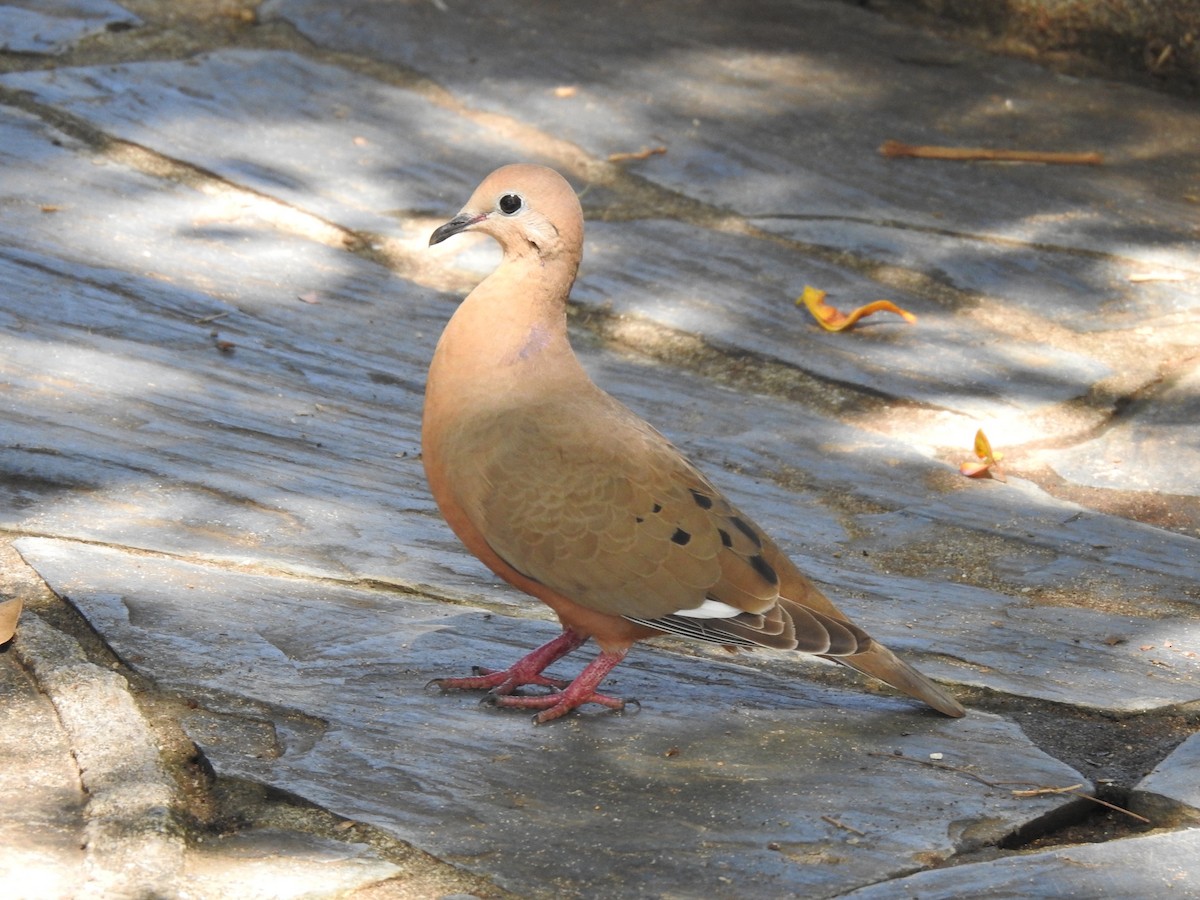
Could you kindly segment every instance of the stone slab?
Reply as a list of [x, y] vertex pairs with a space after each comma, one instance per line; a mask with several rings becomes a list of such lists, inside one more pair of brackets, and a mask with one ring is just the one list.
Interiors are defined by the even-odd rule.
[[[8, 896], [25, 900], [68, 900], [78, 895], [84, 880], [82, 839], [85, 801], [77, 767], [73, 764], [70, 743], [50, 702], [17, 661], [11, 645], [0, 650], [0, 757], [3, 761], [0, 790], [0, 879]], [[39, 748], [38, 753], [29, 753], [31, 745]]]
[[176, 786], [163, 767], [154, 735], [133, 698], [125, 677], [89, 661], [77, 641], [52, 627], [33, 612], [25, 613], [15, 651], [52, 702], [63, 727], [87, 797], [81, 842], [84, 852], [83, 868], [88, 880], [78, 896], [126, 898], [169, 895], [182, 868], [185, 846], [174, 801]]
[[[4, 111], [0, 149], [12, 185], [0, 262], [9, 291], [0, 302], [6, 395], [3, 521], [11, 528], [325, 576], [380, 579], [466, 598], [487, 590], [499, 602], [516, 602], [463, 553], [435, 514], [417, 460], [420, 393], [426, 362], [451, 306], [446, 298], [356, 257], [278, 229], [243, 196], [202, 195], [119, 166], [23, 113]], [[1107, 709], [1147, 709], [1195, 700], [1192, 609], [1195, 603], [1194, 540], [1080, 510], [1017, 480], [1007, 487], [960, 480], [916, 434], [894, 441], [781, 401], [716, 387], [683, 372], [618, 357], [582, 342], [585, 361], [601, 382], [681, 443], [738, 502], [799, 553], [802, 566], [840, 590], [839, 602], [897, 648], [927, 654], [940, 677]], [[754, 295], [764, 276], [789, 294], [790, 261], [769, 243], [650, 221], [597, 225], [596, 257], [579, 288], [587, 304], [609, 303], [732, 343], [746, 334], [788, 353], [779, 315], [800, 316], [788, 300], [781, 311]], [[278, 78], [300, 71], [312, 93], [350, 91], [348, 75], [288, 54], [238, 52], [126, 70], [148, 100], [173, 92], [180, 112], [221, 112], [193, 94], [209, 75], [255, 83], [240, 114], [274, 127], [257, 105]], [[881, 372], [873, 353], [897, 366], [926, 356], [906, 325], [866, 329], [850, 344], [803, 325], [797, 355], [821, 349], [847, 374]], [[28, 75], [56, 103], [98, 99], [99, 123], [138, 128], [111, 71], [101, 93], [77, 70]], [[163, 115], [142, 137], [173, 153], [190, 148], [207, 167], [239, 149], [255, 157], [279, 146], [252, 129], [226, 146]], [[1082, 388], [1099, 372], [1059, 355], [1042, 401]], [[351, 122], [370, 122], [400, 89], [375, 86], [351, 104]], [[953, 554], [938, 555], [935, 576], [913, 561], [913, 548], [952, 545], [973, 576], [949, 566]], [[341, 156], [321, 188], [347, 211], [360, 187], [340, 181]], [[456, 157], [453, 210], [469, 188], [469, 157]], [[442, 181], [416, 178], [421, 204], [436, 203]], [[454, 127], [444, 123], [422, 139], [454, 149]], [[715, 281], [735, 301], [719, 305], [702, 298]], [[651, 241], [669, 249], [660, 270], [643, 250]], [[228, 169], [262, 191], [272, 187], [248, 170]], [[469, 248], [460, 256], [486, 268], [487, 252]], [[678, 284], [677, 293], [648, 297], [649, 285]], [[761, 253], [770, 265], [756, 275], [746, 260]], [[955, 358], [970, 366], [974, 348], [967, 341]], [[326, 128], [320, 107], [304, 127]], [[1078, 610], [1097, 599], [1114, 610]], [[1163, 651], [1168, 636], [1182, 652]]]
[[[363, 577], [432, 588], [437, 593], [471, 597], [484, 589], [503, 602], [518, 602], [514, 593], [484, 587], [493, 581], [458, 545], [433, 510], [416, 457], [420, 379], [445, 307], [429, 294], [405, 362], [386, 338], [361, 332], [359, 305], [330, 302], [311, 307], [288, 299], [270, 312], [236, 314], [222, 332], [242, 344], [231, 359], [216, 350], [199, 320], [212, 310], [236, 310], [198, 293], [132, 280], [118, 292], [101, 286], [114, 275], [39, 257], [8, 270], [24, 301], [9, 310], [22, 325], [6, 333], [4, 367], [9, 380], [4, 521], [16, 529], [337, 577]], [[682, 442], [734, 497], [789, 545], [803, 547], [802, 566], [836, 587], [848, 610], [896, 648], [946, 654], [938, 675], [1107, 708], [1145, 708], [1195, 699], [1195, 662], [1173, 652], [1157, 663], [1139, 649], [1151, 630], [1169, 630], [1180, 649], [1193, 645], [1195, 624], [1154, 607], [1165, 599], [1189, 603], [1190, 539], [1115, 519], [1085, 515], [1023, 483], [1002, 491], [968, 483], [935, 501], [923, 486], [937, 466], [912, 448], [791, 409], [669, 372], [588, 353], [588, 361], [599, 379]], [[854, 541], [862, 549], [895, 550], [898, 534], [918, 543], [944, 542], [948, 526], [968, 548], [979, 534], [1002, 540], [986, 557], [1006, 566], [1017, 598], [949, 582], [875, 568], [871, 557], [843, 555], [850, 534], [863, 528], [880, 538]], [[1124, 593], [1146, 595], [1150, 604], [1129, 617], [1065, 609], [1040, 613], [1019, 596], [1023, 586], [1088, 586], [1099, 562]], [[848, 491], [873, 507], [870, 514], [843, 517], [837, 507]], [[803, 472], [803, 482], [783, 492], [770, 481], [782, 471]], [[337, 363], [353, 333], [354, 363]], [[36, 320], [22, 312], [33, 296], [40, 299]], [[410, 293], [409, 317], [423, 308]], [[1105, 679], [1090, 674], [1102, 658]]]
[[[329, 577], [386, 580], [451, 596], [521, 603], [464, 553], [433, 510], [417, 457], [421, 391], [427, 359], [453, 304], [446, 298], [346, 253], [280, 231], [250, 210], [97, 159], [21, 112], [0, 121], [11, 142], [0, 142], [8, 171], [22, 174], [1, 227], [0, 267], [9, 290], [0, 300], [0, 364], [5, 380], [0, 522], [20, 530]], [[1192, 540], [1064, 504], [1016, 478], [1008, 487], [962, 480], [917, 441], [889, 439], [792, 404], [714, 385], [677, 370], [604, 352], [585, 339], [579, 345], [594, 377], [678, 441], [742, 506], [797, 552], [802, 566], [833, 587], [840, 603], [898, 650], [923, 655], [939, 677], [1108, 709], [1147, 709], [1196, 699], [1194, 661], [1162, 647], [1163, 636], [1190, 648], [1195, 625], [1180, 613], [1196, 603]], [[1125, 603], [1113, 614], [1071, 609], [1098, 598]], [[603, 259], [615, 225], [601, 230], [601, 264], [615, 272], [622, 262]], [[235, 346], [226, 354], [215, 345], [213, 332]]]
[[[32, 92], [40, 101], [73, 112], [104, 131], [144, 145], [352, 228], [397, 231], [384, 209], [450, 216], [467, 200], [477, 179], [513, 153], [498, 137], [416, 95], [286, 53], [225, 51], [194, 60], [17, 73], [0, 78], [0, 84]], [[925, 299], [892, 290], [890, 298], [921, 316], [916, 329], [895, 321], [860, 329], [853, 339], [825, 333], [793, 302], [808, 282], [833, 292], [834, 302], [851, 307], [878, 298], [879, 286], [853, 271], [799, 256], [794, 248], [674, 222], [646, 221], [591, 226], [583, 276], [574, 296], [580, 303], [640, 316], [731, 349], [767, 355], [824, 378], [974, 418], [1028, 420], [1030, 412], [1077, 398], [1112, 372], [1107, 364], [1086, 354], [1049, 345], [1044, 339], [1026, 341], [958, 316]], [[467, 259], [488, 268], [496, 257], [466, 248]], [[433, 259], [457, 260], [452, 248], [435, 252]]]
[[[1039, 337], [1024, 341], [963, 318], [914, 293], [886, 288], [854, 271], [800, 255], [795, 248], [756, 238], [724, 234], [676, 222], [661, 220], [589, 224], [586, 265], [573, 297], [584, 304], [644, 317], [734, 352], [748, 351], [784, 362], [824, 379], [952, 412], [969, 419], [996, 422], [1028, 420], [1030, 412], [1077, 398], [1112, 372], [1107, 364], [1085, 353], [1056, 347]], [[850, 335], [826, 333], [796, 301], [808, 284], [829, 292], [829, 302], [846, 311], [884, 297], [919, 317], [915, 327], [897, 317], [879, 316]]]
[[1013, 725], [983, 712], [950, 722], [902, 700], [798, 679], [802, 664], [785, 675], [648, 648], [635, 652], [614, 676], [612, 691], [642, 699], [640, 713], [580, 715], [546, 728], [533, 727], [527, 715], [481, 707], [473, 694], [443, 695], [423, 687], [433, 677], [508, 660], [557, 632], [547, 623], [331, 582], [264, 576], [52, 540], [21, 539], [18, 549], [55, 590], [79, 608], [124, 662], [165, 689], [200, 705], [186, 725], [218, 771], [274, 784], [345, 816], [373, 823], [430, 852], [493, 878], [526, 896], [596, 896], [635, 882], [646, 896], [710, 889], [727, 896], [828, 896], [986, 844], [1067, 802], [1061, 797], [1019, 798], [958, 773], [894, 759], [895, 753], [927, 762], [931, 755], [991, 780], [1054, 785], [1083, 782], [1079, 774], [1033, 747]]
[[1021, 897], [1048, 900], [1065, 897], [1149, 897], [1200, 898], [1200, 828], [1177, 832], [1153, 834], [1092, 844], [1063, 847], [1044, 852], [921, 873], [847, 893], [843, 896], [849, 900], [955, 900], [964, 897], [995, 898]]
[[85, 38], [101, 32], [134, 28], [142, 24], [142, 20], [112, 0], [8, 0], [0, 8], [0, 49], [6, 52], [45, 55], [61, 55]]
[[[756, 18], [718, 6], [702, 17], [681, 1], [608, 12], [548, 4], [374, 4], [280, 1], [259, 10], [293, 22], [319, 45], [403, 60], [468, 102], [462, 108], [401, 72], [392, 86], [290, 54], [225, 51], [191, 60], [7, 75], [2, 81], [114, 134], [227, 177], [232, 192], [200, 194], [136, 172], [17, 110], [1, 108], [0, 524], [9, 529], [150, 550], [151, 556], [34, 539], [22, 545], [140, 672], [202, 703], [186, 725], [222, 773], [260, 779], [371, 817], [515, 886], [592, 895], [691, 877], [704, 896], [838, 893], [995, 842], [1013, 824], [1057, 809], [1061, 799], [1020, 800], [944, 771], [862, 753], [939, 754], [958, 765], [1030, 768], [1036, 777], [1078, 779], [996, 717], [934, 722], [901, 700], [833, 687], [782, 655], [724, 660], [645, 648], [617, 676], [657, 717], [581, 717], [545, 733], [463, 698], [419, 694], [425, 677], [514, 656], [553, 633], [455, 545], [425, 495], [415, 448], [423, 367], [451, 304], [431, 288], [463, 280], [446, 265], [432, 281], [400, 279], [260, 216], [251, 193], [348, 226], [400, 235], [412, 250], [494, 164], [564, 134], [595, 156], [662, 142], [669, 152], [630, 166], [656, 184], [740, 213], [792, 246], [651, 220], [594, 224], [580, 301], [702, 335], [721, 350], [769, 353], [822, 375], [942, 407], [942, 429], [889, 438], [796, 404], [717, 387], [688, 373], [581, 344], [595, 376], [666, 430], [878, 635], [942, 679], [1103, 710], [1150, 710], [1197, 700], [1195, 540], [1063, 504], [1020, 478], [1005, 486], [959, 480], [939, 438], [985, 414], [1016, 423], [1111, 376], [1089, 332], [1186, 325], [1198, 307], [1195, 280], [1131, 287], [1129, 273], [1157, 269], [1194, 279], [1195, 108], [1124, 87], [1107, 90], [984, 58], [821, 2], [763, 3]], [[920, 272], [1081, 337], [1048, 348], [921, 292], [895, 294], [946, 349], [925, 381], [910, 328], [871, 325], [844, 343], [820, 334], [789, 302], [810, 279], [846, 298], [872, 291], [876, 264]], [[1192, 489], [1168, 477], [1187, 470], [1187, 391], [1164, 392], [1165, 404], [1133, 406], [1131, 418], [1058, 462], [1082, 482], [1118, 454], [1135, 462], [1106, 487]], [[1100, 128], [1111, 163], [1101, 171], [884, 162], [873, 151], [882, 136], [941, 142], [1084, 142]], [[1140, 897], [1194, 887], [1195, 844], [1172, 834], [1153, 845], [1122, 841], [1083, 855], [1100, 888]], [[1078, 858], [1063, 850], [1034, 859], [1032, 890], [1017, 866], [953, 867], [912, 880], [950, 895], [1066, 889]], [[368, 881], [391, 871], [352, 847], [296, 838], [296, 855], [370, 869]], [[258, 833], [228, 845], [269, 878], [287, 879], [270, 837]], [[512, 861], [492, 837], [558, 827], [557, 841]], [[1168, 797], [1192, 764], [1187, 743], [1147, 781]], [[495, 257], [479, 247], [442, 249], [457, 270], [484, 271]], [[525, 128], [522, 142], [480, 124], [480, 109]], [[635, 837], [659, 833], [684, 853], [654, 856]], [[413, 597], [362, 588], [380, 581], [417, 589]], [[445, 796], [454, 796], [455, 833], [442, 829]], [[878, 811], [900, 778], [905, 804]], [[599, 214], [611, 200], [599, 189], [584, 199]], [[1146, 350], [1149, 367], [1163, 362], [1162, 340]], [[649, 246], [669, 248], [659, 268], [645, 256]]]
[[149, 62], [8, 73], [0, 78], [0, 86], [31, 93], [40, 102], [82, 117], [111, 135], [199, 165], [234, 182], [294, 204], [350, 228], [387, 231], [395, 227], [391, 211], [427, 213], [447, 209], [473, 191], [475, 172], [489, 170], [513, 153], [502, 137], [435, 105], [419, 95], [340, 68], [316, 63], [292, 53], [227, 49], [186, 61]]
[[[686, 0], [623, 8], [621, 14], [552, 3], [498, 2], [479, 8], [412, 1], [390, 4], [385, 17], [370, 0], [353, 0], [334, 9], [319, 0], [268, 0], [259, 11], [265, 20], [287, 20], [321, 46], [401, 64], [435, 79], [470, 105], [517, 118], [574, 142], [597, 157], [663, 144], [668, 152], [637, 167], [642, 176], [692, 197], [752, 216], [796, 214], [883, 219], [1131, 256], [1149, 263], [1195, 267], [1187, 194], [1200, 172], [1193, 150], [1200, 127], [1196, 105], [1129, 86], [1106, 85], [1101, 98], [1091, 83], [1053, 76], [1034, 65], [965, 49], [843, 3], [785, 0], [756, 4], [753, 16], [734, 4], [695, 13]], [[1104, 151], [1112, 167], [952, 166], [883, 159], [876, 150], [886, 138], [923, 143]], [[565, 98], [556, 86], [575, 88]]]
[[1135, 403], [1120, 419], [1092, 440], [1081, 442], [1064, 449], [1044, 452], [1044, 456], [1059, 474], [1073, 483], [1108, 489], [1138, 491], [1150, 490], [1192, 497], [1200, 496], [1200, 481], [1194, 476], [1200, 461], [1200, 442], [1197, 438], [1197, 424], [1200, 420], [1200, 366], [1193, 363], [1171, 379], [1172, 383], [1149, 400]]
[[[903, 220], [874, 220], [852, 216], [798, 215], [753, 220], [757, 226], [797, 241], [835, 251], [867, 255], [881, 265], [925, 272], [961, 290], [1079, 333], [1145, 328], [1151, 323], [1166, 330], [1194, 321], [1200, 305], [1200, 261], [1177, 257], [1168, 264], [1123, 256], [1120, 247], [1109, 253], [1089, 253], [1067, 246], [950, 230], [942, 226], [923, 225]], [[1047, 323], [1043, 343], [1053, 329]]]
[[1133, 797], [1137, 808], [1158, 810], [1169, 809], [1194, 823], [1200, 822], [1200, 734], [1195, 734], [1185, 740], [1135, 787]]
[[180, 886], [191, 896], [214, 898], [238, 897], [242, 900], [301, 900], [308, 898], [338, 897], [403, 874], [402, 868], [382, 859], [367, 844], [336, 841], [314, 835], [274, 828], [265, 828], [207, 839], [190, 852]]

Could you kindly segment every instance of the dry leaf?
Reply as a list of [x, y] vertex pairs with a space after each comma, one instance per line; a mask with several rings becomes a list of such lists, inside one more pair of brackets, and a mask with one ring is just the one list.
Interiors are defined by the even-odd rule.
[[797, 299], [796, 304], [806, 306], [815, 319], [825, 330], [833, 332], [845, 330], [853, 326], [859, 319], [880, 311], [892, 312], [899, 315], [910, 324], [916, 324], [916, 316], [900, 308], [889, 300], [879, 300], [858, 308], [847, 314], [824, 302], [826, 292], [806, 285], [801, 297]]
[[611, 163], [629, 161], [644, 160], [656, 155], [667, 154], [667, 147], [663, 146], [656, 146], [654, 147], [646, 147], [634, 152], [623, 152], [610, 154], [607, 161]]
[[960, 473], [968, 477], [980, 477], [987, 475], [1002, 482], [1007, 481], [1003, 469], [999, 464], [1003, 457], [1000, 453], [994, 452], [987, 437], [981, 428], [975, 436], [974, 451], [979, 460], [963, 462], [960, 466]]
[[0, 601], [0, 644], [4, 644], [14, 636], [23, 604], [22, 600], [18, 598]]

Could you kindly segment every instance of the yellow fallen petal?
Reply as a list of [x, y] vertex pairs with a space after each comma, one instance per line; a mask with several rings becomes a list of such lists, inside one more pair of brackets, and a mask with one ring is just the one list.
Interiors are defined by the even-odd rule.
[[860, 319], [876, 312], [885, 311], [896, 313], [911, 324], [915, 324], [916, 316], [900, 308], [889, 300], [879, 300], [858, 308], [847, 314], [824, 302], [826, 292], [806, 285], [801, 296], [797, 301], [797, 305], [805, 305], [821, 327], [828, 331], [835, 332], [848, 329]]
[[987, 437], [983, 430], [978, 429], [974, 442], [974, 452], [980, 461], [971, 461], [963, 462], [960, 466], [960, 474], [969, 477], [980, 477], [985, 475], [1001, 482], [1006, 482], [1006, 476], [999, 462], [1002, 456], [993, 450]]
[[1003, 457], [1000, 453], [994, 452], [987, 437], [982, 429], [979, 429], [975, 437], [974, 446], [974, 453], [981, 459], [992, 463], [1000, 461]]
[[982, 429], [978, 429], [974, 439], [974, 453], [981, 459], [988, 460], [992, 454], [990, 443]]

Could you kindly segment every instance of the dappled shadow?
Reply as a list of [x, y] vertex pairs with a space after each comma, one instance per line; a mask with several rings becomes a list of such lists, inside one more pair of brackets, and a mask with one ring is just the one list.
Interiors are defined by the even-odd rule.
[[[25, 180], [25, 215], [8, 226], [34, 247], [9, 257], [22, 299], [11, 311], [10, 355], [26, 423], [15, 445], [59, 448], [54, 476], [90, 486], [35, 510], [27, 487], [12, 526], [175, 552], [284, 565], [296, 571], [434, 584], [470, 592], [485, 574], [458, 550], [427, 495], [417, 456], [423, 372], [449, 308], [438, 296], [346, 254], [287, 233], [216, 191], [207, 199], [114, 165], [98, 168], [25, 126], [18, 165], [43, 157], [38, 178]], [[563, 69], [582, 96], [555, 96], [557, 47], [534, 58], [534, 35], [508, 18], [466, 76], [441, 59], [495, 26], [495, 9], [478, 19], [442, 19], [418, 5], [380, 29], [407, 64], [427, 66], [470, 102], [575, 138], [596, 152], [657, 130], [680, 142], [643, 171], [670, 184], [679, 164], [727, 155], [731, 166], [676, 186], [685, 193], [758, 213], [793, 203], [822, 207], [785, 182], [813, 178], [811, 164], [844, 162], [828, 196], [841, 204], [854, 199], [914, 222], [935, 211], [930, 191], [962, 197], [968, 183], [990, 190], [953, 210], [961, 229], [985, 226], [1012, 241], [1051, 242], [1051, 213], [1096, 189], [1095, 174], [967, 167], [903, 185], [856, 123], [904, 120], [940, 86], [938, 113], [987, 126], [995, 100], [979, 86], [885, 54], [852, 11], [807, 24], [785, 6], [768, 5], [774, 20], [689, 19], [651, 53], [655, 29], [635, 20], [608, 23], [601, 65]], [[968, 443], [972, 418], [1019, 424], [1033, 412], [1083, 396], [1111, 370], [1089, 350], [1049, 347], [973, 321], [941, 297], [892, 294], [922, 317], [918, 328], [897, 325], [830, 337], [790, 303], [808, 279], [851, 296], [877, 288], [865, 264], [876, 244], [848, 237], [849, 265], [803, 257], [796, 246], [664, 220], [593, 225], [578, 302], [635, 315], [732, 351], [747, 349], [842, 384], [944, 411]], [[13, 78], [48, 102], [95, 117], [98, 125], [337, 220], [378, 223], [379, 204], [450, 216], [505, 142], [492, 127], [423, 98], [293, 56], [237, 52], [187, 64], [161, 63]], [[891, 441], [804, 410], [588, 352], [599, 379], [701, 458], [744, 507], [806, 556], [823, 560], [864, 535], [833, 498], [847, 492], [889, 509], [928, 503], [930, 433]], [[1091, 114], [1086, 90], [1044, 82], [1019, 66], [955, 57], [952, 68], [977, 72], [982, 83], [1051, 91], [1025, 122], [1061, 109], [1060, 129]], [[931, 266], [952, 282], [979, 272], [971, 244], [914, 248], [901, 242], [907, 266]], [[1011, 519], [1013, 533], [1037, 514], [1030, 494], [977, 499], [983, 518]], [[72, 171], [77, 209], [46, 216], [31, 206], [38, 194], [58, 198], [63, 168]], [[374, 43], [370, 19], [350, 14], [327, 40]], [[1074, 279], [1058, 287], [1076, 297], [1104, 258], [1072, 257]], [[778, 469], [808, 473], [813, 490], [779, 489]], [[997, 250], [1004, 273], [1031, 251], [1012, 243]], [[408, 15], [425, 24], [393, 41]], [[1059, 504], [1039, 495], [1050, 516], [1068, 517]], [[1111, 140], [1141, 141], [1132, 124]], [[1185, 551], [1170, 545], [1151, 570]], [[656, 23], [675, 13], [663, 6], [647, 13]], [[960, 526], [986, 528], [959, 511]], [[1061, 552], [1088, 559], [1082, 545]]]
[[[1155, 329], [1168, 288], [1149, 300], [1126, 282], [1132, 264], [1194, 270], [1180, 188], [1195, 176], [1196, 113], [1162, 97], [1130, 110], [1127, 91], [1056, 81], [1019, 64], [994, 62], [871, 20], [859, 11], [787, 4], [604, 6], [493, 3], [464, 13], [455, 4], [274, 3], [320, 45], [408, 65], [449, 89], [395, 87], [296, 55], [227, 51], [197, 60], [10, 75], [2, 83], [192, 167], [202, 194], [72, 144], [24, 113], [0, 119], [4, 188], [0, 357], [4, 414], [0, 523], [12, 532], [151, 551], [149, 556], [60, 544], [56, 574], [45, 542], [25, 542], [31, 559], [135, 668], [155, 681], [275, 720], [279, 747], [252, 759], [237, 737], [212, 751], [220, 764], [407, 833], [419, 845], [528, 876], [586, 831], [606, 838], [588, 872], [672, 879], [688, 861], [784, 884], [829, 877], [873, 881], [898, 871], [878, 847], [916, 867], [956, 849], [946, 823], [972, 819], [961, 780], [925, 770], [879, 810], [894, 777], [856, 755], [865, 745], [927, 756], [954, 746], [968, 763], [988, 739], [1001, 760], [1023, 739], [1015, 728], [980, 714], [950, 725], [891, 697], [791, 681], [794, 662], [771, 656], [721, 665], [644, 648], [619, 673], [619, 690], [642, 696], [654, 718], [577, 718], [546, 734], [464, 698], [424, 694], [419, 686], [449, 669], [513, 658], [551, 630], [457, 545], [427, 495], [418, 454], [423, 372], [452, 305], [429, 284], [397, 277], [288, 221], [284, 210], [421, 245], [429, 218], [449, 218], [491, 167], [519, 156], [559, 164], [584, 188], [590, 159], [662, 142], [669, 150], [588, 195], [589, 213], [636, 221], [592, 223], [577, 303], [700, 340], [747, 367], [731, 388], [695, 376], [686, 355], [662, 365], [583, 342], [587, 369], [682, 446], [868, 629], [940, 678], [1006, 694], [1124, 713], [1196, 701], [1194, 540], [1079, 510], [1016, 478], [1008, 485], [966, 483], [934, 455], [938, 445], [968, 445], [977, 419], [1004, 423], [1029, 440], [1053, 431], [1035, 417], [1078, 400], [1123, 366], [1148, 374], [1172, 349], [1165, 339], [1145, 349], [1127, 333], [1134, 322]], [[874, 152], [881, 139], [1070, 146], [1102, 137], [1115, 165], [1098, 170], [896, 164]], [[778, 361], [856, 396], [903, 406], [892, 437], [864, 425], [861, 415], [756, 392], [764, 363]], [[850, 305], [887, 293], [921, 320], [826, 336], [791, 302], [811, 282]], [[880, 819], [866, 847], [819, 819], [821, 795], [835, 816], [850, 806]], [[485, 272], [495, 253], [475, 246], [428, 257]], [[664, 863], [642, 845], [656, 823], [683, 852]], [[492, 860], [497, 831], [533, 850], [526, 861]], [[435, 604], [429, 597], [479, 600], [518, 619]], [[1194, 315], [1196, 287], [1185, 282], [1168, 313]], [[395, 584], [426, 599], [348, 589], [361, 582]], [[911, 841], [913, 811], [939, 835]]]

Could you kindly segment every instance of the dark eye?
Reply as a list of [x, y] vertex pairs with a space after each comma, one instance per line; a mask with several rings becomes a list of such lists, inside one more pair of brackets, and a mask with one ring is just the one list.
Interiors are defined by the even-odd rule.
[[506, 194], [500, 198], [498, 205], [501, 212], [506, 215], [512, 215], [519, 211], [523, 204], [521, 197], [515, 194]]

